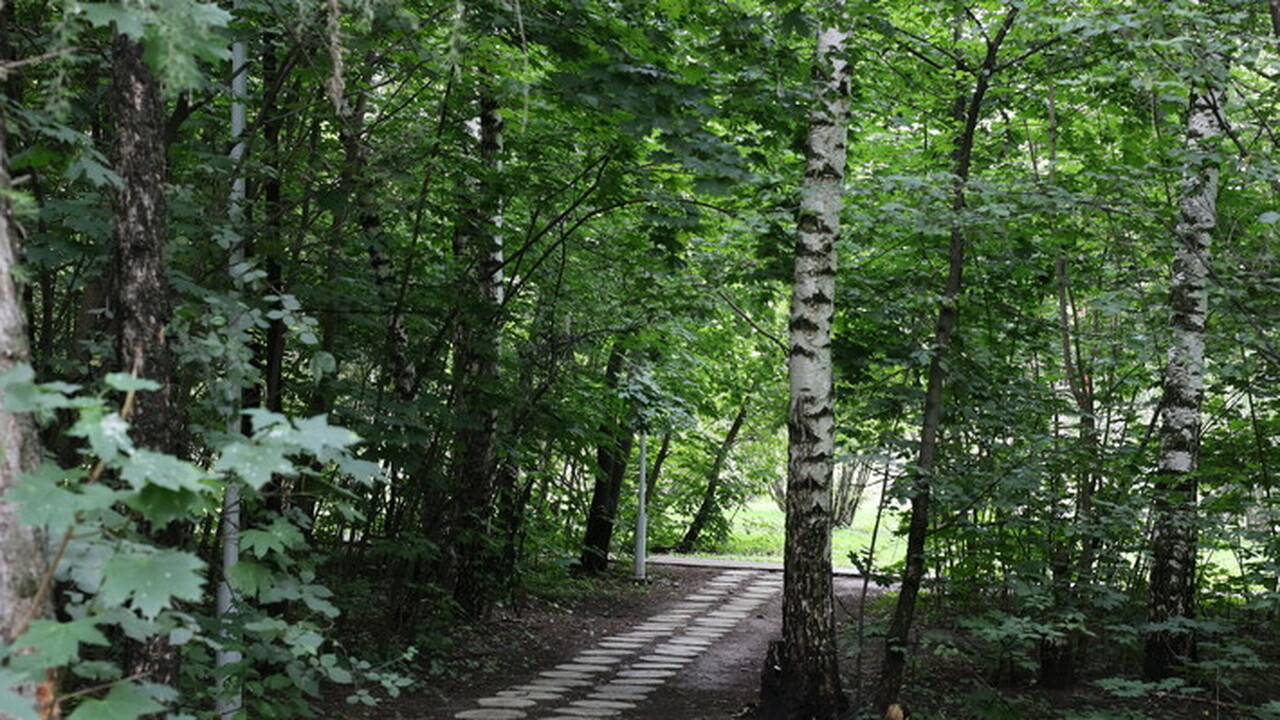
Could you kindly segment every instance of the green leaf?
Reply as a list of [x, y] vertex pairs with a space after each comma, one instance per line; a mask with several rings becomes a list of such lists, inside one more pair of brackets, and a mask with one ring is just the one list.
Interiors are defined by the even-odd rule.
[[332, 354], [324, 351], [318, 351], [311, 356], [309, 363], [313, 383], [319, 383], [325, 376], [336, 372], [336, 360]]
[[192, 640], [195, 636], [195, 632], [189, 628], [185, 627], [178, 627], [169, 632], [168, 639], [169, 644], [175, 646], [180, 646], [185, 644]]
[[254, 434], [259, 435], [270, 429], [277, 433], [283, 429], [289, 427], [289, 420], [285, 415], [262, 408], [251, 408], [243, 411], [244, 415], [250, 418]]
[[195, 602], [202, 598], [201, 589], [204, 581], [202, 575], [205, 563], [192, 554], [174, 550], [162, 549], [149, 552], [139, 551], [118, 553], [108, 560], [103, 570], [103, 582], [97, 601], [106, 606], [120, 605], [131, 599], [131, 606], [145, 617], [153, 618], [162, 610], [171, 605], [173, 598]]
[[241, 594], [251, 597], [257, 597], [262, 589], [270, 586], [275, 576], [270, 569], [259, 563], [249, 560], [242, 559], [227, 571], [227, 579], [232, 588]]
[[0, 373], [0, 391], [7, 391], [10, 385], [20, 383], [24, 384], [33, 382], [35, 376], [34, 371], [30, 365], [26, 363], [19, 363]]
[[242, 532], [241, 537], [241, 547], [247, 551], [253, 552], [257, 557], [262, 558], [272, 551], [287, 555], [287, 551], [304, 547], [306, 543], [305, 538], [296, 526], [284, 518], [276, 518], [271, 525], [263, 529], [253, 529]]
[[139, 448], [121, 467], [121, 477], [138, 490], [149, 484], [172, 490], [188, 490], [196, 492], [204, 489], [201, 482], [206, 476], [205, 472], [193, 464], [169, 455]]
[[114, 389], [122, 392], [137, 391], [153, 391], [162, 389], [163, 386], [159, 383], [148, 379], [136, 377], [129, 373], [111, 373], [106, 376], [105, 381], [108, 386]]
[[99, 682], [108, 682], [118, 680], [122, 677], [122, 672], [117, 664], [106, 661], [87, 661], [83, 660], [73, 664], [69, 669], [78, 677]]
[[64, 470], [52, 462], [47, 461], [33, 471], [22, 475], [20, 483], [6, 491], [5, 498], [18, 506], [18, 514], [24, 523], [45, 528], [58, 535], [77, 522], [78, 514], [94, 510], [110, 509], [119, 498], [119, 493], [103, 485], [66, 486], [66, 480], [76, 481], [84, 475], [81, 470]]
[[88, 441], [95, 456], [104, 461], [111, 462], [122, 452], [127, 454], [133, 451], [132, 442], [128, 434], [128, 423], [116, 413], [108, 413], [101, 407], [90, 407], [83, 410], [80, 418], [68, 433], [73, 436], [84, 438]]
[[77, 157], [75, 161], [68, 166], [64, 173], [65, 179], [72, 181], [83, 179], [95, 187], [102, 188], [108, 187], [115, 188], [123, 187], [123, 179], [116, 173], [91, 154], [86, 153]]
[[319, 663], [322, 670], [332, 682], [339, 684], [350, 684], [353, 680], [351, 673], [345, 668], [338, 664], [338, 657], [330, 652], [319, 656]]
[[1254, 712], [1254, 717], [1258, 720], [1275, 720], [1280, 719], [1280, 701], [1272, 700], [1258, 707]]
[[362, 485], [367, 486], [386, 480], [385, 471], [383, 467], [374, 462], [353, 457], [348, 454], [344, 453], [330, 460], [335, 463], [339, 472], [351, 478]]
[[124, 4], [110, 3], [81, 3], [79, 8], [85, 20], [95, 27], [104, 27], [114, 23], [117, 31], [135, 40], [141, 39], [144, 33], [144, 23], [150, 13], [131, 8]]
[[123, 683], [113, 686], [106, 696], [100, 699], [90, 699], [83, 701], [67, 720], [135, 720], [139, 717], [160, 712], [166, 708], [154, 699], [156, 694], [152, 688], [148, 688], [136, 683]]
[[5, 667], [0, 667], [0, 716], [8, 720], [39, 720], [39, 715], [36, 711], [32, 699], [18, 694], [13, 688], [20, 684], [31, 681], [28, 677]]
[[81, 644], [108, 646], [110, 641], [96, 627], [94, 618], [88, 617], [66, 622], [38, 619], [32, 621], [29, 628], [12, 643], [15, 648], [30, 648], [30, 652], [16, 654], [9, 659], [13, 666], [34, 669], [62, 666], [80, 658], [79, 649]]
[[34, 374], [29, 365], [19, 364], [0, 374], [0, 390], [3, 394], [3, 409], [12, 412], [37, 412], [70, 407], [86, 407], [99, 404], [99, 400], [92, 398], [75, 398], [70, 396], [80, 389], [79, 385], [58, 382], [41, 384], [34, 384]]
[[359, 437], [353, 432], [345, 428], [329, 425], [326, 415], [319, 415], [309, 418], [293, 421], [298, 432], [295, 442], [301, 447], [314, 455], [319, 455], [330, 449], [342, 449], [359, 441]]
[[310, 584], [303, 584], [300, 589], [301, 599], [308, 608], [330, 618], [335, 618], [340, 614], [340, 610], [328, 600], [334, 594], [328, 588], [322, 585]]
[[222, 453], [213, 466], [213, 471], [234, 473], [255, 490], [260, 489], [270, 481], [273, 474], [292, 475], [296, 471], [293, 465], [287, 458], [287, 449], [278, 445], [253, 442], [234, 442], [223, 448]]
[[189, 513], [203, 505], [205, 498], [189, 490], [171, 490], [153, 485], [147, 485], [139, 491], [124, 498], [124, 502], [130, 507], [137, 511], [156, 527], [163, 527], [174, 521], [187, 517]]
[[313, 655], [317, 654], [319, 649], [324, 642], [324, 636], [308, 625], [290, 625], [285, 632], [284, 638], [286, 643], [290, 646], [295, 656]]

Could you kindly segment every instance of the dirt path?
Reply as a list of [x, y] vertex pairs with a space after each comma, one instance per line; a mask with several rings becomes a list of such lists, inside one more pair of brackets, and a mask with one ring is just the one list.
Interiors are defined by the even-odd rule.
[[[780, 635], [782, 574], [768, 569], [659, 566], [672, 585], [664, 601], [640, 604], [617, 616], [602, 635], [584, 637], [567, 631], [560, 651], [546, 654], [535, 668], [515, 669], [498, 679], [472, 688], [473, 692], [437, 707], [424, 717], [434, 720], [491, 720], [587, 718], [717, 720], [739, 716], [754, 703], [758, 690], [760, 664], [768, 641]], [[845, 576], [836, 578], [837, 594], [849, 598], [861, 587], [858, 580]]]

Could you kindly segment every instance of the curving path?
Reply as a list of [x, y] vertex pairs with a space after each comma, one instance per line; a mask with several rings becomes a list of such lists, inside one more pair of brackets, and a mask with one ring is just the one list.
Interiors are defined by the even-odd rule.
[[750, 569], [730, 569], [715, 576], [696, 591], [625, 632], [603, 638], [596, 645], [580, 652], [572, 661], [544, 671], [526, 683], [514, 685], [475, 702], [476, 707], [453, 714], [459, 720], [513, 720], [524, 718], [543, 720], [581, 720], [585, 718], [626, 717], [632, 711], [640, 712], [647, 699], [704, 653], [712, 644], [777, 595], [782, 587], [782, 575]]

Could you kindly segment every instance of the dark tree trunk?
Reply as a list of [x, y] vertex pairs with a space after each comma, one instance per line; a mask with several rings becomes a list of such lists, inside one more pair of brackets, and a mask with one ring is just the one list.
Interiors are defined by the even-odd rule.
[[453, 510], [451, 516], [453, 563], [451, 577], [454, 599], [465, 614], [475, 618], [486, 613], [498, 580], [496, 576], [500, 540], [493, 535], [498, 463], [497, 438], [499, 361], [503, 296], [503, 248], [500, 234], [500, 203], [496, 187], [502, 148], [502, 119], [496, 102], [487, 90], [481, 93], [476, 139], [483, 176], [475, 178], [469, 187], [461, 226], [455, 237], [455, 254], [466, 265], [461, 290], [462, 302], [455, 331], [453, 409], [457, 422], [452, 449], [451, 481]]
[[646, 479], [646, 497], [652, 499], [659, 480], [664, 463], [670, 453], [672, 442], [672, 433], [668, 432], [663, 434], [661, 443], [655, 458], [653, 466]]
[[181, 424], [171, 398], [172, 360], [165, 331], [172, 314], [172, 302], [165, 262], [167, 235], [166, 211], [163, 187], [167, 170], [158, 83], [142, 60], [142, 46], [123, 35], [116, 36], [113, 53], [114, 69], [112, 96], [115, 115], [115, 165], [122, 182], [115, 203], [115, 245], [112, 308], [116, 325], [116, 345], [119, 368], [127, 372], [139, 367], [142, 376], [161, 384], [161, 390], [137, 394], [131, 433], [136, 444], [162, 452], [178, 453]]
[[[597, 448], [597, 472], [587, 519], [579, 568], [585, 573], [592, 574], [603, 572], [607, 566], [621, 490], [634, 435], [622, 420], [616, 418], [601, 427], [601, 435], [608, 439]], [[615, 343], [607, 363], [605, 378], [606, 387], [611, 391], [617, 387], [625, 362], [625, 351]]]
[[885, 657], [874, 704], [881, 712], [898, 703], [906, 667], [906, 654], [918, 597], [926, 567], [925, 547], [928, 534], [932, 476], [935, 468], [941, 426], [943, 391], [946, 379], [945, 357], [958, 323], [958, 299], [962, 290], [966, 236], [958, 218], [967, 205], [966, 195], [977, 128], [982, 112], [982, 103], [996, 69], [999, 49], [1020, 12], [1016, 7], [1008, 10], [996, 35], [988, 41], [984, 61], [977, 71], [973, 92], [967, 97], [957, 97], [954, 116], [960, 127], [953, 150], [952, 171], [955, 181], [952, 193], [952, 210], [957, 218], [950, 232], [948, 276], [937, 320], [927, 381], [917, 461], [912, 479], [910, 516], [903, 579], [894, 612], [885, 639]]
[[[1055, 265], [1058, 306], [1058, 321], [1063, 371], [1079, 416], [1079, 436], [1082, 459], [1076, 483], [1075, 517], [1069, 521], [1078, 526], [1090, 523], [1092, 518], [1099, 447], [1092, 386], [1072, 341], [1076, 314], [1071, 298], [1066, 256], [1057, 258]], [[1063, 536], [1067, 533], [1055, 529], [1050, 535], [1049, 554], [1054, 608], [1064, 612], [1078, 609], [1079, 588], [1089, 585], [1098, 540], [1086, 531], [1075, 542]], [[1039, 681], [1045, 688], [1062, 689], [1074, 685], [1078, 651], [1083, 644], [1080, 632], [1070, 631], [1059, 636], [1042, 638], [1039, 650]], [[1068, 520], [1054, 513], [1054, 528], [1063, 528]]]
[[[142, 45], [120, 34], [114, 38], [111, 96], [115, 120], [115, 168], [122, 181], [115, 204], [113, 309], [116, 333], [117, 362], [121, 371], [134, 371], [160, 385], [160, 390], [137, 393], [130, 432], [136, 446], [180, 456], [181, 452], [180, 434], [184, 425], [171, 396], [173, 361], [165, 331], [173, 310], [165, 260], [167, 228], [163, 188], [166, 172], [165, 141], [158, 82], [144, 63]], [[177, 687], [179, 652], [160, 635], [143, 646], [131, 648], [130, 672], [144, 674], [150, 681]], [[156, 540], [171, 547], [181, 544], [184, 533], [176, 523], [159, 532]]]
[[[285, 251], [282, 235], [282, 224], [285, 211], [281, 173], [283, 164], [281, 145], [284, 115], [275, 104], [276, 95], [272, 92], [270, 104], [264, 103], [262, 112], [263, 118], [264, 159], [276, 170], [263, 178], [264, 221], [261, 227], [257, 250], [264, 259], [268, 292], [277, 297], [283, 296], [289, 290], [285, 286], [281, 258]], [[283, 412], [284, 366], [286, 327], [283, 318], [275, 317], [268, 321], [264, 353], [254, 353], [261, 357], [265, 408], [278, 413]], [[263, 54], [263, 75], [270, 81], [283, 83], [283, 78], [276, 79], [280, 69], [268, 35]]]
[[744, 398], [727, 434], [722, 443], [718, 446], [708, 478], [708, 483], [698, 510], [682, 539], [674, 548], [677, 553], [688, 553], [692, 551], [706, 525], [717, 508], [717, 498], [723, 467], [736, 442], [746, 417], [749, 399]]

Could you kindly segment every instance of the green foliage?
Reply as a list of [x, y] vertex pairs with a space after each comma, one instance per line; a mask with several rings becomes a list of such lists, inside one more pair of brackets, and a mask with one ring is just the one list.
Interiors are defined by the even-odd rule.
[[1144, 713], [1133, 710], [1105, 709], [1088, 709], [1086, 710], [1070, 710], [1061, 715], [1062, 720], [1151, 720], [1150, 716]]
[[[157, 546], [138, 531], [139, 522], [158, 528], [175, 520], [194, 522], [211, 509], [229, 483], [260, 477], [249, 469], [244, 447], [268, 447], [276, 454], [273, 468], [286, 477], [298, 471], [290, 458], [306, 457], [327, 467], [370, 468], [353, 461], [349, 452], [356, 436], [329, 425], [322, 417], [294, 420], [266, 413], [254, 413], [255, 436], [226, 443], [222, 456], [210, 460], [207, 469], [162, 453], [132, 447], [127, 422], [102, 399], [68, 395], [65, 383], [20, 389], [29, 372], [10, 373], [5, 409], [36, 406], [74, 408], [80, 417], [71, 427], [101, 464], [92, 475], [65, 471], [48, 461], [7, 494], [23, 521], [44, 528], [54, 546], [50, 555], [61, 558], [54, 577], [65, 583], [66, 604], [59, 612], [69, 620], [34, 619], [3, 653], [6, 675], [15, 681], [42, 681], [46, 669], [66, 667], [78, 675], [111, 680], [103, 693], [77, 703], [69, 718], [135, 718], [175, 706], [197, 708], [209, 689], [178, 699], [177, 689], [122, 679], [124, 672], [109, 661], [88, 661], [91, 646], [109, 646], [107, 632], [124, 635], [137, 643], [159, 635], [184, 650], [183, 670], [187, 677], [208, 679], [213, 671], [207, 649], [236, 649], [258, 662], [283, 663], [283, 674], [258, 675], [242, 667], [251, 706], [300, 709], [306, 706], [302, 692], [316, 696], [320, 678], [347, 685], [355, 680], [351, 667], [325, 648], [321, 625], [308, 616], [329, 620], [337, 614], [329, 590], [316, 582], [309, 562], [296, 559], [308, 549], [304, 534], [284, 516], [244, 533], [244, 547], [258, 559], [235, 571], [234, 581], [246, 597], [263, 605], [244, 608], [228, 626], [204, 614], [208, 599], [205, 562], [189, 550]], [[155, 386], [114, 375], [109, 384], [131, 393], [153, 391]], [[403, 686], [400, 676], [382, 671], [365, 679], [395, 688]], [[295, 606], [289, 622], [273, 616], [266, 608], [287, 606]], [[120, 483], [105, 483], [104, 470], [118, 476]], [[135, 512], [119, 512], [121, 503]], [[6, 696], [6, 708], [18, 702]]]
[[70, 2], [66, 10], [70, 15], [81, 18], [93, 27], [110, 27], [117, 32], [144, 44], [146, 62], [163, 81], [168, 91], [173, 94], [205, 86], [206, 78], [199, 61], [217, 62], [230, 59], [227, 38], [221, 33], [231, 24], [232, 16], [215, 3], [198, 0], [167, 0], [161, 3], [127, 0], [119, 3], [99, 2]]
[[[300, 712], [306, 692], [361, 668], [321, 637], [340, 606], [351, 645], [389, 659], [410, 642], [423, 647], [423, 668], [439, 668], [455, 606], [452, 583], [463, 488], [452, 473], [459, 432], [492, 424], [499, 471], [476, 513], [490, 533], [489, 600], [520, 596], [522, 583], [577, 585], [555, 570], [578, 553], [601, 448], [639, 429], [673, 441], [648, 507], [654, 544], [674, 545], [701, 503], [719, 444], [744, 397], [749, 417], [723, 471], [704, 546], [731, 555], [778, 559], [785, 525], [766, 495], [780, 493], [786, 474], [786, 315], [814, 20], [803, 3], [585, 1], [455, 6], [449, 2], [246, 2], [233, 13], [203, 0], [7, 4], [12, 59], [54, 56], [11, 68], [3, 99], [35, 370], [21, 366], [0, 377], [8, 408], [36, 416], [50, 457], [5, 496], [55, 541], [72, 531], [58, 576], [71, 600], [59, 650], [85, 683], [115, 683], [79, 706], [87, 713], [169, 701], [130, 685], [96, 637], [172, 637], [187, 661], [180, 701], [194, 708], [210, 699], [212, 652], [234, 646], [248, 659], [231, 669], [264, 717]], [[1212, 275], [1199, 476], [1203, 654], [1186, 681], [1264, 709], [1252, 675], [1272, 676], [1280, 539], [1276, 318], [1280, 317], [1275, 188], [1276, 59], [1264, 3], [1179, 1], [1144, 3], [853, 2], [847, 15], [856, 77], [835, 319], [838, 459], [879, 457], [876, 476], [889, 482], [870, 571], [888, 581], [902, 558], [901, 518], [913, 492], [922, 406], [952, 231], [968, 240], [959, 329], [946, 356], [941, 443], [931, 477], [928, 616], [947, 639], [938, 658], [1033, 682], [1041, 640], [1092, 637], [1080, 680], [1131, 674], [1142, 647], [1159, 380], [1168, 345], [1166, 299], [1178, 184], [1189, 169], [1214, 159], [1224, 165]], [[116, 32], [141, 42], [165, 89], [167, 268], [176, 302], [166, 335], [177, 361], [169, 394], [186, 415], [180, 458], [139, 446], [100, 392], [153, 391], [114, 368], [112, 285], [116, 190], [107, 56]], [[454, 245], [460, 229], [480, 224], [503, 238], [503, 302], [485, 316], [498, 372], [478, 388], [463, 387], [454, 346], [479, 308], [464, 287], [474, 263]], [[243, 558], [226, 580], [254, 610], [224, 628], [210, 618], [221, 497], [232, 483], [246, 492]], [[955, 204], [956, 99], [971, 90], [996, 23], [1015, 7], [1002, 68], [988, 77], [962, 205]], [[1210, 153], [1187, 153], [1183, 126], [1188, 92], [1210, 81], [1229, 83], [1232, 136]], [[243, 159], [229, 158], [228, 42], [248, 43], [248, 132]], [[880, 492], [870, 490], [851, 526], [835, 532], [834, 561], [863, 567]], [[500, 163], [485, 162], [468, 125], [484, 99], [506, 120]], [[969, 698], [976, 715], [1041, 714], [985, 687]], [[632, 526], [638, 453], [633, 448], [614, 526]], [[190, 547], [159, 547], [138, 529], [184, 528]], [[611, 349], [625, 348], [628, 364], [616, 386], [604, 377]], [[359, 705], [400, 680], [371, 676]], [[476, 196], [496, 197], [494, 217], [476, 222]], [[249, 190], [233, 213], [226, 193], [240, 179]], [[616, 531], [613, 550], [629, 550], [628, 531]]]

